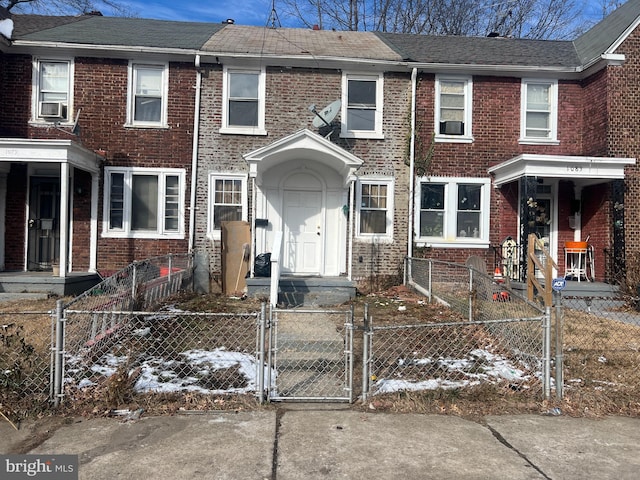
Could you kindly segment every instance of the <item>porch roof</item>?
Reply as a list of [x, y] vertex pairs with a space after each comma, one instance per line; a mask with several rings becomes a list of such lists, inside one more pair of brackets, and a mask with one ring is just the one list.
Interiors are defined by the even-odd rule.
[[293, 134], [278, 140], [266, 146], [253, 151], [242, 156], [250, 165], [250, 176], [257, 178], [259, 183], [263, 172], [283, 162], [297, 159], [305, 158], [325, 164], [340, 173], [346, 183], [352, 179], [356, 170], [363, 164], [362, 160], [325, 138], [307, 129], [303, 129]]
[[494, 177], [494, 185], [498, 187], [526, 176], [545, 178], [570, 178], [574, 180], [579, 180], [582, 185], [595, 184], [617, 179], [624, 179], [624, 166], [636, 164], [636, 158], [595, 157], [589, 156], [568, 156], [554, 155], [522, 154], [489, 168], [488, 172]]
[[0, 138], [0, 163], [13, 162], [58, 164], [66, 163], [91, 173], [98, 173], [100, 169], [100, 164], [103, 158], [96, 153], [71, 140], [18, 139], [12, 138]]

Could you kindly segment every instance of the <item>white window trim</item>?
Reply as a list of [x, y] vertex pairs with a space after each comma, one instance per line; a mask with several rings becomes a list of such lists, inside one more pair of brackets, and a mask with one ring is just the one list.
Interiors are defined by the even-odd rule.
[[[524, 144], [537, 145], [541, 144], [548, 145], [557, 145], [560, 143], [557, 137], [558, 96], [558, 81], [545, 79], [522, 79], [521, 86], [521, 95], [520, 136], [519, 143]], [[530, 83], [541, 84], [550, 84], [550, 101], [551, 105], [550, 120], [550, 138], [526, 137], [526, 123], [527, 101], [527, 88]]]
[[[185, 185], [186, 174], [184, 169], [167, 168], [119, 167], [105, 167], [104, 173], [103, 226], [102, 237], [107, 238], [137, 238], [160, 239], [185, 239]], [[131, 221], [131, 182], [134, 174], [155, 175], [159, 177], [159, 191], [158, 208], [158, 226], [156, 232], [146, 231], [131, 231], [130, 225]], [[178, 231], [164, 232], [165, 198], [164, 194], [165, 180], [166, 176], [178, 176], [180, 193], [179, 200], [179, 210]], [[123, 224], [123, 230], [109, 230], [109, 226], [111, 187], [111, 173], [122, 173], [125, 177]]]
[[[356, 183], [356, 215], [355, 222], [356, 238], [361, 241], [374, 243], [393, 243], [394, 227], [394, 178], [387, 176], [368, 176], [364, 177], [360, 177]], [[385, 234], [375, 234], [361, 233], [360, 228], [361, 203], [362, 193], [362, 184], [382, 184], [387, 185], [387, 201], [386, 222], [387, 230]]]
[[[472, 99], [473, 85], [472, 76], [451, 76], [437, 75], [435, 82], [435, 101], [434, 124], [436, 133], [435, 138], [435, 142], [462, 143], [471, 143], [474, 139], [472, 133], [472, 115], [473, 99]], [[439, 133], [440, 125], [440, 102], [441, 98], [440, 91], [440, 81], [448, 81], [465, 82], [464, 93], [465, 98], [464, 103], [464, 119], [465, 131], [464, 135], [448, 135]]]
[[[384, 75], [381, 73], [363, 73], [343, 72], [342, 79], [342, 89], [341, 130], [340, 136], [343, 138], [357, 138], [384, 139], [383, 130], [383, 114], [384, 92]], [[375, 130], [349, 130], [347, 123], [348, 85], [349, 80], [376, 80], [376, 99]]]
[[[489, 235], [490, 225], [490, 196], [491, 180], [487, 178], [441, 177], [424, 177], [416, 177], [417, 186], [414, 196], [414, 211], [415, 239], [417, 247], [456, 248], [488, 248], [490, 243]], [[457, 209], [457, 184], [478, 184], [482, 186], [480, 215], [480, 237], [458, 237], [455, 230]], [[434, 237], [420, 236], [421, 190], [421, 185], [426, 183], [445, 184], [444, 233], [444, 237]]]
[[241, 175], [230, 173], [210, 172], [208, 178], [209, 185], [208, 188], [208, 203], [207, 226], [207, 237], [212, 240], [221, 240], [221, 229], [214, 229], [214, 196], [215, 180], [217, 179], [234, 180], [241, 180], [242, 216], [242, 221], [247, 221], [248, 217], [248, 200], [247, 188], [248, 182], [247, 175]]
[[[267, 135], [265, 124], [266, 102], [266, 70], [264, 66], [258, 69], [245, 68], [229, 66], [225, 65], [223, 68], [222, 125], [218, 133], [225, 134], [254, 135]], [[256, 127], [228, 126], [229, 100], [229, 74], [238, 72], [255, 73], [259, 73], [258, 98], [258, 124]]]
[[[130, 61], [128, 67], [128, 81], [127, 104], [127, 112], [126, 127], [145, 128], [168, 128], [168, 87], [169, 67], [168, 63]], [[134, 121], [135, 97], [135, 69], [137, 66], [146, 67], [155, 67], [162, 68], [162, 81], [161, 85], [162, 91], [161, 96], [162, 100], [161, 118], [159, 122], [139, 121]]]
[[[47, 124], [56, 123], [65, 126], [73, 125], [75, 116], [73, 107], [74, 91], [74, 58], [46, 57], [34, 57], [32, 64], [32, 113], [30, 122], [36, 124]], [[39, 115], [40, 73], [40, 64], [49, 62], [65, 62], [69, 64], [68, 94], [67, 109], [67, 119], [60, 121], [60, 119], [54, 119], [40, 118]]]

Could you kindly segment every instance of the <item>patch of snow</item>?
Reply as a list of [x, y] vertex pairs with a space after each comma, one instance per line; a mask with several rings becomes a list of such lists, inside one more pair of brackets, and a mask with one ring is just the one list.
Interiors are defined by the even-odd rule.
[[467, 358], [447, 358], [441, 357], [436, 360], [429, 358], [398, 359], [398, 366], [418, 365], [422, 366], [435, 363], [439, 367], [448, 371], [461, 374], [466, 378], [454, 381], [441, 378], [435, 378], [424, 380], [402, 379], [402, 372], [396, 372], [397, 379], [386, 378], [378, 378], [375, 387], [375, 394], [390, 393], [402, 390], [418, 391], [423, 390], [448, 389], [462, 388], [477, 385], [484, 381], [492, 382], [507, 381], [511, 383], [523, 382], [531, 378], [524, 371], [512, 364], [510, 360], [482, 349], [476, 349], [471, 352]]

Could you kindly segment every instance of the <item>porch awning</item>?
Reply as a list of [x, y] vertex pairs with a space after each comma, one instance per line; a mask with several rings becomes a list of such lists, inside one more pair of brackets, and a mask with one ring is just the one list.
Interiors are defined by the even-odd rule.
[[522, 154], [489, 168], [488, 172], [494, 176], [494, 185], [498, 187], [526, 176], [545, 178], [570, 178], [584, 186], [617, 179], [624, 179], [624, 166], [636, 164], [636, 158], [593, 157], [589, 156], [562, 156], [552, 155]]
[[91, 173], [98, 173], [100, 169], [101, 156], [71, 140], [18, 139], [12, 138], [0, 138], [0, 162], [46, 163], [51, 164], [67, 163], [72, 166]]
[[343, 178], [346, 185], [352, 179], [356, 170], [363, 164], [362, 160], [325, 138], [307, 129], [303, 129], [293, 134], [278, 140], [266, 146], [242, 156], [248, 162], [250, 169], [250, 176], [255, 177], [260, 185], [260, 178], [263, 172], [283, 162], [303, 158], [322, 163], [339, 172]]

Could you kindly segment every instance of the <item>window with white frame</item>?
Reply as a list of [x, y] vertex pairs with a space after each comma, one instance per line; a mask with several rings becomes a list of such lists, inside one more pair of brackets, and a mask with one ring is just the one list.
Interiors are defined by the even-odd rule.
[[37, 59], [34, 64], [35, 103], [34, 108], [34, 120], [41, 121], [61, 122], [70, 121], [72, 92], [73, 64], [72, 60], [53, 60]]
[[557, 81], [531, 80], [523, 79], [522, 83], [521, 130], [521, 142], [526, 143], [544, 143], [557, 142], [557, 90], [558, 86]]
[[393, 187], [393, 179], [385, 178], [361, 178], [357, 185], [357, 236], [361, 238], [380, 239], [391, 239], [393, 234], [393, 200], [394, 196]]
[[416, 190], [416, 227], [417, 241], [435, 245], [447, 246], [476, 244], [485, 246], [489, 240], [489, 211], [490, 179], [472, 178], [424, 177], [419, 180], [419, 186]]
[[104, 221], [103, 236], [108, 237], [143, 238], [184, 238], [184, 203], [185, 169], [166, 169], [105, 167], [105, 180]]
[[246, 198], [247, 198], [247, 177], [230, 174], [214, 173], [209, 174], [209, 211], [208, 234], [216, 239], [220, 239], [222, 222], [233, 221], [246, 221], [248, 210]]
[[255, 70], [234, 68], [225, 66], [223, 80], [223, 120], [221, 133], [227, 133], [257, 135], [265, 135], [265, 98], [266, 94], [265, 81], [266, 74], [264, 68]]
[[383, 75], [354, 74], [344, 73], [342, 89], [342, 136], [356, 138], [382, 138], [383, 100]]
[[132, 62], [129, 66], [129, 89], [128, 124], [133, 126], [152, 127], [163, 127], [167, 125], [168, 70], [168, 64], [145, 64]]
[[437, 76], [435, 84], [436, 93], [435, 100], [435, 111], [436, 139], [448, 141], [469, 141], [472, 137], [472, 77], [453, 77]]

